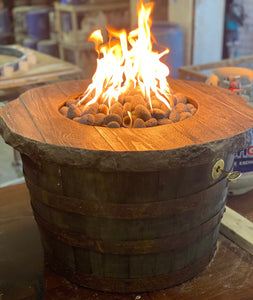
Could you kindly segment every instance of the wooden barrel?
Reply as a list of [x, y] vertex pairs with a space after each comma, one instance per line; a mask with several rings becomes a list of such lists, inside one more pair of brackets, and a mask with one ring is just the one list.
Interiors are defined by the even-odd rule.
[[229, 171], [233, 164], [234, 153], [246, 147], [252, 139], [253, 109], [242, 102], [240, 98], [227, 91], [202, 84], [170, 80], [170, 84], [174, 91], [183, 92], [191, 102], [195, 101], [198, 111], [193, 117], [178, 123], [143, 129], [115, 129], [82, 125], [66, 118], [57, 111], [68, 96], [85, 90], [86, 81], [60, 83], [28, 91], [17, 100], [10, 103], [0, 110], [0, 126], [4, 139], [21, 152], [25, 179], [31, 195], [31, 202], [40, 231], [45, 253], [50, 266], [57, 272], [74, 282], [89, 288], [120, 293], [152, 291], [169, 287], [183, 282], [195, 276], [208, 265], [215, 251], [220, 222], [224, 210], [227, 190], [227, 181], [226, 174], [218, 171], [217, 161], [224, 161], [224, 170]]
[[[29, 189], [35, 218], [39, 226], [46, 255], [55, 271], [64, 275], [71, 280], [87, 287], [106, 291], [123, 292], [134, 292], [151, 291], [179, 284], [199, 273], [209, 262], [215, 249], [219, 229], [219, 225], [224, 209], [227, 191], [227, 179], [223, 177], [215, 185], [210, 185], [209, 175], [210, 165], [203, 165], [188, 169], [171, 169], [161, 172], [102, 172], [92, 169], [65, 166], [33, 160], [26, 155], [22, 155], [23, 165], [26, 182]], [[234, 158], [230, 154], [225, 161], [230, 168]]]

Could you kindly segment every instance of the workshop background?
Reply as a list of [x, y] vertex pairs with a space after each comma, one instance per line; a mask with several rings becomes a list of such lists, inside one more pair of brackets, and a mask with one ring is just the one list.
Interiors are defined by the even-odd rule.
[[[29, 193], [24, 182], [21, 157], [18, 152], [6, 144], [0, 135], [0, 300], [24, 300], [43, 299], [43, 292], [48, 300], [83, 299], [147, 300], [152, 299], [194, 300], [199, 299], [232, 300], [253, 299], [252, 229], [253, 213], [253, 144], [248, 148], [236, 154], [236, 164], [244, 163], [247, 169], [239, 169], [242, 175], [238, 181], [229, 185], [229, 196], [227, 202], [228, 217], [223, 219], [222, 232], [219, 236], [217, 251], [211, 263], [200, 276], [179, 286], [149, 294], [124, 295], [110, 294], [83, 289], [50, 271], [44, 266], [43, 255], [38, 232], [29, 202]], [[93, 42], [88, 41], [89, 35], [95, 30], [101, 28], [106, 37], [106, 27], [131, 30], [137, 26], [137, 0], [0, 0], [0, 109], [32, 88], [67, 80], [91, 79], [96, 68], [97, 56]], [[152, 32], [157, 43], [154, 47], [160, 51], [168, 47], [171, 53], [162, 60], [169, 66], [171, 78], [214, 84], [213, 79], [217, 80], [216, 85], [225, 83], [232, 90], [239, 79], [239, 84], [235, 88], [235, 92], [243, 90], [244, 96], [251, 106], [253, 102], [252, 86], [253, 78], [253, 0], [153, 0], [154, 4]], [[240, 72], [229, 82], [216, 69], [240, 66]], [[44, 277], [46, 284], [41, 283]]]

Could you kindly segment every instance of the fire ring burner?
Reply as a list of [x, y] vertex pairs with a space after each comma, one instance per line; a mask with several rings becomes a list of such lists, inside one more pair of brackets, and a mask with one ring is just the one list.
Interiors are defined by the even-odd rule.
[[[253, 111], [242, 98], [220, 88], [213, 87], [200, 83], [175, 80], [168, 80], [173, 91], [182, 93], [199, 107], [197, 113], [192, 117], [181, 122], [149, 128], [123, 129], [98, 127], [79, 124], [65, 118], [58, 111], [68, 96], [82, 92], [88, 83], [84, 81], [66, 82], [42, 87], [28, 91], [0, 110], [0, 128], [5, 141], [21, 152], [26, 182], [29, 188], [34, 215], [39, 227], [44, 250], [51, 267], [72, 281], [87, 287], [100, 290], [125, 293], [151, 291], [168, 287], [181, 283], [193, 277], [206, 267], [214, 253], [218, 236], [220, 220], [224, 211], [227, 189], [226, 172], [232, 170], [234, 153], [247, 147], [252, 140]], [[222, 160], [224, 173], [217, 169], [215, 175], [215, 165]]]
[[110, 128], [141, 128], [165, 125], [178, 122], [191, 117], [196, 113], [197, 109], [183, 94], [176, 94], [172, 92], [169, 96], [165, 103], [158, 99], [154, 92], [150, 100], [146, 99], [138, 88], [132, 88], [127, 91], [129, 92], [120, 95], [117, 100], [115, 100], [108, 106], [108, 100], [98, 99], [95, 103], [86, 105], [92, 100], [92, 97], [82, 103], [83, 93], [79, 95], [73, 95], [67, 98], [63, 106], [59, 108], [59, 112], [66, 117], [72, 120], [85, 125], [109, 127]]

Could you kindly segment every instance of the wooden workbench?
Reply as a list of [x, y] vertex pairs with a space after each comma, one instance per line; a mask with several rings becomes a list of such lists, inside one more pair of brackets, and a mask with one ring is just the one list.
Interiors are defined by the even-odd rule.
[[[0, 76], [0, 101], [8, 101], [12, 100], [16, 98], [27, 90], [34, 87], [45, 84], [49, 84], [57, 81], [79, 79], [83, 78], [83, 70], [79, 67], [75, 65], [70, 63], [46, 54], [41, 53], [37, 51], [31, 49], [25, 48], [19, 45], [11, 45], [8, 47], [20, 50], [27, 54], [31, 54], [35, 56], [36, 64], [29, 64], [29, 70], [19, 70], [12, 73], [12, 76], [8, 77], [4, 76]], [[14, 61], [17, 57], [6, 55], [2, 55], [0, 52], [0, 68], [6, 63], [10, 63]], [[14, 164], [19, 166], [19, 155], [14, 151]]]
[[[75, 65], [57, 58], [39, 52], [34, 50], [25, 48], [18, 45], [13, 45], [9, 47], [14, 47], [25, 52], [34, 54], [36, 58], [36, 64], [29, 65], [29, 70], [20, 70], [13, 72], [12, 76], [8, 77], [2, 76], [0, 78], [0, 90], [4, 90], [7, 94], [13, 92], [13, 90], [18, 91], [19, 94], [23, 92], [27, 89], [32, 85], [36, 85], [40, 84], [49, 83], [53, 81], [71, 79], [78, 79], [82, 78], [82, 69]], [[1, 60], [1, 64], [9, 62], [10, 57], [6, 55], [4, 56], [0, 54]]]
[[[79, 287], [69, 282], [64, 278], [53, 273], [43, 262], [43, 254], [40, 242], [39, 235], [31, 210], [28, 191], [25, 184], [21, 184], [0, 189], [0, 300], [31, 300], [35, 299], [56, 300], [88, 299], [115, 300], [139, 299], [144, 300], [203, 300], [213, 299], [218, 300], [249, 300], [253, 299], [253, 263], [252, 256], [221, 235], [219, 237], [218, 245], [216, 253], [208, 268], [195, 278], [181, 285], [162, 291], [151, 293], [126, 295], [112, 294], [95, 291]], [[253, 221], [253, 207], [252, 202], [253, 190], [247, 194], [229, 199], [228, 204], [235, 209], [239, 209], [239, 212], [244, 213], [247, 218]]]

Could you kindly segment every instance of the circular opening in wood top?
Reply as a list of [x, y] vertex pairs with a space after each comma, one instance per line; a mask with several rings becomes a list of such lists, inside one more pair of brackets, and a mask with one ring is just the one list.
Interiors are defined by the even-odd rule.
[[109, 104], [101, 100], [100, 102], [90, 103], [92, 99], [80, 104], [80, 99], [82, 99], [82, 93], [76, 94], [68, 97], [64, 102], [59, 105], [59, 112], [64, 116], [78, 123], [86, 125], [114, 128], [147, 128], [176, 123], [192, 117], [197, 112], [197, 103], [183, 94], [181, 93], [173, 93], [167, 103], [164, 103], [158, 99], [153, 95], [150, 100], [146, 100], [144, 96], [140, 92], [133, 95], [131, 94], [123, 95]]

